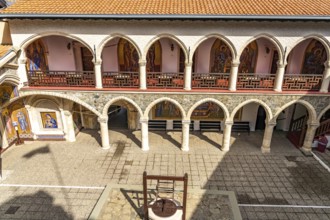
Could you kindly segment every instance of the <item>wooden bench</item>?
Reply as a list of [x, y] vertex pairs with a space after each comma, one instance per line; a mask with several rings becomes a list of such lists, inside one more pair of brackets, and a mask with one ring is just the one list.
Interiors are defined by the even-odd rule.
[[148, 122], [148, 126], [149, 130], [166, 130], [166, 120], [149, 120]]
[[235, 121], [233, 125], [232, 126], [232, 133], [233, 131], [236, 132], [248, 132], [249, 135], [250, 133], [250, 129], [249, 122], [247, 121]]
[[[174, 120], [173, 123], [173, 130], [182, 130], [182, 121], [178, 120]], [[189, 128], [191, 132], [194, 128], [194, 121], [191, 121], [189, 127]]]
[[200, 131], [221, 131], [221, 122], [219, 121], [200, 121]]

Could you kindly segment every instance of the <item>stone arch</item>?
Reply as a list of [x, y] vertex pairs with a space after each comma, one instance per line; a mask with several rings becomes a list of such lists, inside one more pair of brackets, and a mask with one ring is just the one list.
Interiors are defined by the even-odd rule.
[[187, 49], [184, 43], [174, 35], [170, 34], [159, 34], [150, 40], [145, 47], [141, 58], [144, 60], [146, 60], [146, 58], [148, 51], [152, 44], [156, 42], [156, 41], [161, 39], [162, 38], [168, 38], [176, 42], [181, 48], [182, 49], [185, 56], [185, 60], [187, 63], [188, 56]]
[[43, 37], [52, 36], [61, 36], [67, 38], [71, 38], [69, 39], [75, 40], [79, 42], [89, 49], [89, 50], [93, 55], [93, 59], [95, 55], [93, 51], [92, 47], [83, 40], [80, 38], [73, 35], [62, 32], [44, 32], [42, 33], [38, 33], [31, 36], [26, 39], [21, 43], [20, 48], [23, 50], [25, 50], [27, 46], [33, 42], [34, 41]]
[[122, 38], [126, 40], [133, 45], [137, 52], [139, 56], [139, 59], [143, 58], [142, 57], [141, 49], [139, 47], [134, 40], [133, 40], [127, 36], [119, 33], [116, 33], [109, 36], [108, 36], [102, 40], [100, 44], [97, 46], [96, 51], [96, 56], [97, 60], [101, 60], [101, 55], [105, 45], [110, 41], [113, 39], [118, 38]]
[[107, 102], [103, 109], [102, 113], [103, 117], [106, 117], [107, 115], [108, 108], [114, 103], [118, 101], [122, 101], [122, 100], [126, 101], [131, 104], [138, 110], [140, 117], [144, 116], [143, 115], [143, 113], [140, 107], [132, 100], [128, 98], [123, 96], [118, 96], [120, 97], [116, 97]]
[[233, 109], [233, 110], [230, 116], [230, 121], [233, 121], [234, 119], [234, 117], [238, 110], [244, 106], [250, 103], [255, 103], [259, 104], [265, 109], [266, 113], [267, 122], [271, 120], [272, 118], [272, 112], [270, 108], [266, 103], [261, 100], [255, 99], [249, 99], [251, 100], [247, 100], [241, 103]]
[[102, 116], [95, 108], [77, 98], [67, 95], [54, 92], [38, 91], [32, 91], [30, 92], [25, 92], [21, 94], [20, 95], [19, 97], [11, 99], [8, 105], [22, 98], [37, 95], [43, 95], [47, 96], [63, 98], [69, 100], [70, 100], [81, 105], [92, 112], [99, 117]]
[[191, 116], [194, 110], [200, 105], [206, 102], [211, 102], [215, 103], [219, 106], [221, 107], [224, 112], [225, 118], [226, 119], [230, 116], [229, 113], [229, 112], [225, 105], [221, 102], [213, 98], [207, 98], [203, 99], [197, 102], [192, 106], [191, 107], [188, 111], [187, 113], [187, 117], [186, 118], [190, 120], [191, 118]]
[[213, 37], [219, 39], [227, 44], [233, 56], [233, 60], [236, 60], [237, 58], [237, 52], [235, 47], [230, 40], [226, 37], [220, 34], [209, 34], [204, 36], [195, 43], [191, 51], [189, 51], [189, 62], [192, 62], [193, 56], [198, 47], [205, 41], [208, 39], [213, 38]]
[[329, 110], [330, 110], [330, 104], [322, 110], [317, 118], [317, 121], [320, 121], [321, 117]]
[[242, 53], [244, 49], [248, 45], [252, 42], [260, 38], [264, 38], [268, 40], [273, 43], [273, 44], [276, 48], [278, 52], [280, 62], [281, 61], [283, 60], [283, 56], [284, 52], [283, 48], [280, 42], [273, 36], [269, 34], [263, 33], [258, 35], [257, 35], [248, 40], [239, 50], [237, 56], [237, 60], [239, 60], [240, 56]]
[[20, 82], [20, 79], [18, 75], [13, 71], [13, 73], [4, 73], [0, 78], [0, 84], [8, 83], [9, 84], [16, 86], [18, 86]]
[[152, 107], [156, 105], [156, 104], [161, 102], [164, 101], [168, 101], [176, 105], [180, 110], [182, 118], [182, 120], [185, 120], [187, 118], [185, 112], [185, 111], [179, 102], [173, 99], [165, 97], [161, 98], [160, 98], [156, 100], [155, 100], [149, 104], [145, 110], [144, 114], [144, 118], [148, 118], [149, 113]]
[[292, 47], [290, 47], [290, 50], [285, 53], [288, 55], [289, 55], [295, 47], [301, 43], [302, 42], [309, 39], [314, 39], [322, 43], [322, 44], [325, 48], [327, 55], [327, 60], [329, 60], [330, 58], [330, 44], [328, 40], [323, 36], [321, 35], [314, 34], [312, 35], [308, 35], [301, 38], [294, 43]]
[[276, 112], [272, 120], [272, 121], [276, 122], [276, 120], [280, 113], [287, 108], [292, 105], [296, 103], [301, 104], [306, 107], [307, 110], [309, 114], [309, 118], [308, 121], [311, 122], [317, 122], [317, 115], [316, 111], [313, 106], [309, 102], [302, 100], [293, 100], [280, 107]]

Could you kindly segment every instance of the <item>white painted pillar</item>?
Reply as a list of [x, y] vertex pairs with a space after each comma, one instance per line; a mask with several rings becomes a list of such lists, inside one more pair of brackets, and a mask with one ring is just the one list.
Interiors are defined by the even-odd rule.
[[226, 121], [224, 124], [223, 139], [222, 146], [221, 150], [224, 151], [229, 151], [230, 147], [231, 134], [232, 124], [233, 126], [233, 121]]
[[33, 112], [33, 107], [32, 107], [29, 105], [25, 105], [25, 107], [27, 111], [30, 123], [31, 129], [31, 131], [33, 135], [33, 139], [36, 140], [37, 138], [36, 132], [38, 129], [38, 125], [37, 121], [34, 121]]
[[143, 151], [147, 151], [149, 150], [149, 146], [148, 129], [148, 119], [144, 118], [142, 118], [140, 119], [141, 127], [141, 139], [142, 149]]
[[98, 61], [93, 61], [94, 63], [94, 67], [95, 81], [96, 85], [94, 86], [98, 89], [102, 89], [103, 88], [102, 81], [102, 69], [101, 71], [102, 64], [102, 60], [96, 60]]
[[18, 67], [17, 72], [20, 79], [20, 82], [18, 86], [18, 89], [22, 88], [23, 86], [28, 84], [27, 71], [26, 67], [27, 59], [24, 52], [23, 51], [19, 59], [18, 60]]
[[64, 111], [65, 120], [64, 123], [66, 123], [67, 127], [66, 136], [66, 140], [70, 142], [74, 142], [76, 140], [75, 136], [75, 132], [73, 122], [74, 124], [72, 115], [70, 111]]
[[80, 115], [81, 119], [82, 127], [85, 127], [84, 115], [82, 109], [82, 105], [78, 106], [80, 107]]
[[322, 84], [320, 90], [320, 92], [325, 93], [327, 93], [329, 89], [330, 79], [330, 61], [326, 61], [324, 65], [325, 65], [325, 69], [324, 70]]
[[236, 91], [236, 87], [238, 74], [238, 68], [240, 63], [237, 61], [233, 61], [231, 65], [230, 77], [229, 82], [229, 90], [232, 91]]
[[274, 91], [279, 92], [283, 91], [282, 90], [283, 78], [284, 78], [285, 68], [286, 64], [278, 63], [277, 66], [277, 70], [275, 80]]
[[107, 121], [108, 123], [108, 118], [107, 116], [103, 116], [98, 118], [98, 122], [100, 123], [101, 140], [102, 144], [102, 149], [108, 149], [110, 148], [109, 137], [108, 125]]
[[192, 63], [185, 63], [185, 67], [184, 80], [184, 90], [191, 90], [191, 86], [192, 72]]
[[316, 122], [308, 124], [308, 126], [304, 141], [303, 145], [302, 150], [306, 152], [310, 152], [312, 148], [312, 144], [316, 130], [319, 126], [319, 122]]
[[4, 125], [2, 120], [0, 120], [0, 130], [1, 136], [0, 140], [1, 142], [1, 146], [3, 149], [7, 148], [9, 144], [8, 143], [6, 132], [6, 130], [5, 125]]
[[266, 123], [266, 127], [265, 127], [263, 140], [261, 148], [262, 153], [270, 153], [270, 148], [272, 137], [273, 132], [274, 128], [276, 125], [276, 123]]
[[141, 90], [145, 90], [147, 89], [146, 74], [146, 61], [144, 60], [140, 60], [139, 63], [139, 72], [140, 84], [140, 88]]
[[190, 120], [182, 120], [182, 143], [181, 150], [184, 151], [189, 151], [189, 136]]

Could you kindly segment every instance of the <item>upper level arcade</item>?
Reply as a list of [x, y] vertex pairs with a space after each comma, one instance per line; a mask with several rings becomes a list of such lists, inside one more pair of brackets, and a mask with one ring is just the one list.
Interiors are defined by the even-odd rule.
[[211, 35], [197, 42], [195, 48], [188, 47], [186, 42], [179, 40], [181, 36], [166, 35], [156, 36], [142, 47], [138, 43], [139, 39], [130, 38], [126, 36], [116, 36], [106, 40], [99, 49], [101, 56], [97, 57], [96, 50], [80, 39], [57, 35], [50, 35], [33, 40], [22, 49], [21, 60], [25, 60], [24, 66], [20, 65], [21, 73], [26, 74], [26, 78], [21, 76], [27, 87], [59, 87], [66, 88], [70, 87], [130, 90], [152, 90], [185, 91], [189, 90], [196, 91], [278, 91], [295, 91], [329, 92], [329, 66], [328, 45], [323, 39], [314, 37], [305, 38], [290, 48], [280, 44], [275, 38], [265, 35], [254, 37], [244, 43], [241, 48], [236, 47], [234, 43], [225, 37]]

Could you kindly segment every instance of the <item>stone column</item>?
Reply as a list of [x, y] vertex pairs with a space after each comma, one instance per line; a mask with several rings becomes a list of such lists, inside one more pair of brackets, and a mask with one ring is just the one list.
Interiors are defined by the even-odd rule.
[[185, 67], [184, 80], [184, 90], [191, 90], [191, 86], [192, 70], [192, 63], [185, 63]]
[[261, 148], [262, 153], [270, 153], [270, 148], [272, 136], [274, 128], [276, 125], [276, 123], [272, 123], [274, 122], [270, 123], [266, 123], [266, 127], [265, 127], [263, 140]]
[[236, 87], [238, 74], [238, 68], [240, 63], [237, 61], [233, 61], [231, 65], [230, 77], [229, 82], [229, 90], [232, 91], [236, 91]]
[[97, 89], [101, 89], [103, 88], [102, 81], [102, 72], [101, 68], [102, 64], [102, 60], [96, 60], [98, 61], [93, 61], [94, 63], [94, 69], [95, 79], [96, 87]]
[[64, 123], [66, 123], [67, 127], [66, 134], [66, 140], [70, 142], [74, 142], [76, 140], [75, 136], [75, 132], [73, 122], [74, 124], [72, 115], [70, 111], [64, 111], [65, 120]]
[[107, 116], [103, 116], [98, 118], [98, 121], [100, 124], [101, 135], [102, 149], [109, 149], [110, 147], [109, 138], [108, 125], [107, 121], [108, 123], [108, 118]]
[[329, 89], [330, 79], [330, 61], [326, 61], [324, 65], [325, 65], [325, 69], [324, 70], [322, 84], [320, 90], [320, 92], [327, 93]]
[[315, 134], [316, 130], [319, 126], [319, 122], [315, 122], [313, 123], [309, 123], [308, 126], [305, 137], [303, 145], [302, 150], [306, 152], [310, 152], [312, 148], [312, 144]]
[[148, 119], [142, 118], [140, 119], [141, 127], [141, 139], [142, 149], [143, 151], [147, 151], [149, 150], [149, 146], [148, 131]]
[[283, 78], [284, 78], [285, 68], [286, 64], [278, 63], [277, 66], [277, 70], [276, 74], [275, 79], [274, 91], [279, 92], [283, 91], [282, 90]]
[[146, 74], [146, 61], [144, 60], [140, 60], [139, 63], [139, 72], [140, 84], [140, 88], [141, 90], [145, 90], [147, 89]]
[[224, 124], [223, 139], [222, 146], [221, 150], [224, 151], [229, 151], [230, 147], [231, 132], [232, 124], [233, 126], [233, 121], [226, 121]]
[[[2, 121], [1, 119], [0, 122], [1, 139], [0, 137], [1, 144], [1, 147], [4, 149], [8, 147], [7, 133], [5, 127], [5, 126]], [[0, 111], [1, 113], [1, 108]]]
[[18, 75], [20, 78], [20, 82], [18, 86], [19, 89], [23, 87], [25, 84], [26, 86], [28, 82], [27, 73], [27, 67], [26, 69], [27, 58], [25, 57], [25, 53], [23, 56], [23, 51], [21, 57], [18, 61], [18, 67], [17, 71]]
[[85, 127], [84, 115], [82, 109], [82, 105], [78, 106], [80, 107], [80, 115], [81, 119], [82, 127]]
[[182, 120], [182, 143], [181, 150], [184, 151], [189, 151], [189, 134], [190, 120]]
[[128, 112], [127, 118], [128, 122], [128, 129], [132, 130], [136, 130], [137, 126], [136, 127], [137, 114], [138, 112], [134, 109], [129, 109], [128, 107], [127, 111], [128, 109], [127, 113]]

